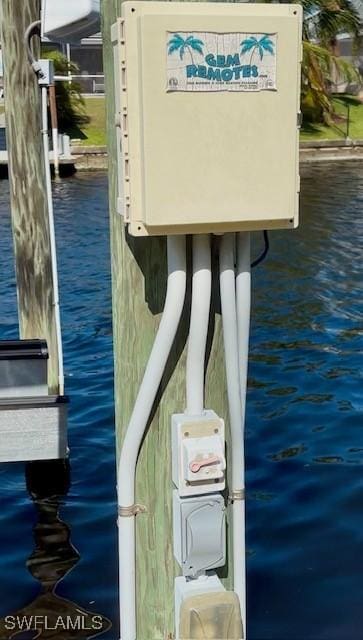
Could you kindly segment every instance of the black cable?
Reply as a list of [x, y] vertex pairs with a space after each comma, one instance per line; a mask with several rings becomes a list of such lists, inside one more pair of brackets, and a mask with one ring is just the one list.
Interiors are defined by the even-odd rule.
[[258, 258], [255, 259], [251, 264], [251, 268], [254, 268], [264, 260], [269, 250], [269, 238], [268, 233], [265, 229], [263, 232], [264, 243], [265, 243], [264, 249]]

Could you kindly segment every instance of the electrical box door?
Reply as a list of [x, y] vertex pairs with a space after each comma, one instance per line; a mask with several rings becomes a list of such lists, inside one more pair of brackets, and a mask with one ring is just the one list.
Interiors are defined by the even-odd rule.
[[182, 569], [184, 576], [195, 576], [200, 572], [224, 565], [226, 560], [225, 506], [223, 496], [219, 494], [211, 494], [207, 496], [197, 496], [186, 498], [180, 498], [177, 491], [173, 491], [173, 511], [174, 553], [175, 557]]
[[112, 33], [115, 55], [116, 122], [119, 171], [119, 191], [118, 208], [133, 235], [160, 235], [174, 233], [197, 233], [297, 227], [299, 193], [298, 160], [302, 9], [300, 5], [236, 3], [127, 1], [122, 4], [122, 16], [114, 26]]

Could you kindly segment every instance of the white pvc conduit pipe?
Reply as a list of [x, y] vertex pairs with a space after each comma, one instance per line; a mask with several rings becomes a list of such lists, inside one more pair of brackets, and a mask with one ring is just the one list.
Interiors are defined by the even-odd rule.
[[[184, 304], [186, 287], [186, 263], [185, 236], [169, 236], [167, 240], [168, 254], [168, 279], [165, 306], [151, 353], [138, 394], [122, 446], [118, 469], [118, 499], [119, 511], [132, 510], [135, 500], [135, 476], [137, 459], [142, 440], [173, 343], [181, 317]], [[135, 515], [123, 515], [118, 517], [119, 543], [119, 572], [121, 640], [136, 640], [136, 597], [135, 574]]]
[[186, 367], [186, 408], [185, 413], [189, 415], [201, 415], [204, 410], [204, 373], [206, 346], [210, 312], [211, 290], [211, 248], [209, 235], [193, 235], [193, 265], [191, 314]]
[[[238, 348], [239, 366], [239, 377], [241, 408], [240, 440], [242, 445], [241, 464], [241, 479], [244, 493], [245, 487], [245, 471], [244, 448], [247, 381], [251, 301], [251, 283], [250, 232], [240, 232], [237, 236], [237, 275], [236, 279], [237, 315]], [[246, 638], [246, 575], [245, 552], [245, 500], [233, 502], [233, 550], [235, 567], [234, 568], [234, 587], [240, 598]]]
[[55, 176], [59, 178], [59, 154], [58, 133], [58, 128], [53, 128], [52, 126], [52, 132], [53, 152], [53, 156], [54, 166]]
[[251, 269], [250, 232], [239, 232], [237, 238], [237, 272], [236, 283], [237, 305], [237, 318], [238, 340], [240, 393], [241, 397], [242, 421], [244, 426], [246, 406], [247, 377], [250, 327], [251, 301]]
[[45, 166], [46, 189], [48, 208], [49, 231], [50, 237], [50, 249], [53, 287], [53, 301], [55, 320], [56, 335], [58, 356], [58, 368], [59, 390], [59, 395], [64, 395], [64, 379], [63, 356], [61, 326], [59, 300], [58, 272], [57, 263], [54, 216], [52, 195], [51, 176], [49, 157], [48, 123], [47, 100], [47, 86], [41, 87], [42, 101], [42, 133], [44, 160]]
[[[235, 256], [235, 234], [226, 234], [221, 238], [220, 255], [220, 288], [224, 343], [227, 385], [231, 433], [231, 460], [232, 466], [230, 491], [232, 504], [233, 556], [234, 591], [239, 595], [244, 632], [244, 638], [246, 638], [246, 589], [245, 566], [245, 514], [244, 491], [244, 422], [242, 414], [242, 405], [240, 381], [240, 372], [242, 353], [240, 354], [237, 325], [236, 284], [234, 260]], [[247, 358], [248, 352], [242, 355]]]

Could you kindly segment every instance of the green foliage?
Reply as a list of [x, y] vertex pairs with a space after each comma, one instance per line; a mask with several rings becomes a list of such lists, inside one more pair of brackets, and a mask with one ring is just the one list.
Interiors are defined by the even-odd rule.
[[106, 124], [105, 101], [104, 97], [86, 97], [85, 100], [86, 111], [89, 116], [89, 123], [80, 130], [74, 133], [74, 137], [80, 138], [81, 144], [90, 145], [102, 146], [106, 145]]
[[363, 139], [363, 105], [357, 97], [348, 95], [340, 94], [332, 97], [334, 109], [334, 119], [332, 125], [327, 125], [323, 123], [319, 123], [317, 118], [304, 119], [301, 130], [300, 135], [301, 140], [305, 141], [310, 140], [323, 140], [327, 139], [332, 140], [345, 139], [348, 134], [351, 139]]
[[303, 45], [302, 78], [302, 88], [301, 103], [304, 116], [308, 121], [315, 122], [324, 122], [327, 124], [331, 124], [334, 114], [334, 106], [331, 95], [330, 88], [334, 77], [349, 83], [354, 83], [359, 86], [361, 82], [359, 71], [351, 64], [333, 54], [330, 50], [323, 46], [304, 40]]
[[334, 122], [335, 111], [331, 93], [331, 89], [337, 81], [348, 84], [353, 83], [358, 87], [362, 84], [359, 72], [356, 67], [336, 55], [336, 50], [337, 35], [342, 32], [348, 33], [352, 38], [353, 44], [357, 45], [359, 40], [360, 22], [359, 14], [350, 0], [301, 0], [304, 13], [303, 30], [302, 92], [301, 101], [304, 119], [311, 122], [323, 122], [328, 125]]
[[[56, 93], [58, 120], [58, 127], [60, 132], [66, 132], [71, 129], [75, 129], [89, 122], [89, 118], [86, 112], [85, 106], [85, 102], [81, 94], [81, 88], [79, 84], [73, 81], [57, 81], [55, 85], [56, 89]], [[66, 76], [69, 71], [73, 74], [78, 73], [78, 66], [71, 62], [69, 65], [67, 58], [63, 54], [58, 51], [45, 51], [41, 54], [47, 58], [53, 60], [56, 75]]]
[[338, 33], [344, 32], [350, 34], [357, 44], [360, 33], [360, 16], [355, 6], [351, 0], [301, 0], [304, 13], [304, 37], [309, 40], [313, 33], [320, 44], [328, 48], [335, 42]]

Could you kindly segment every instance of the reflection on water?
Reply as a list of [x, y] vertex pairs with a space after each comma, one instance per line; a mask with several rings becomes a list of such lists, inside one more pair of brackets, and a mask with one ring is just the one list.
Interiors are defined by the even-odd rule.
[[[272, 232], [269, 258], [253, 272], [253, 298], [246, 441], [247, 468], [248, 640], [361, 640], [363, 621], [363, 529], [362, 324], [362, 238], [363, 170], [360, 162], [305, 166], [302, 173], [301, 224], [297, 231]], [[114, 452], [111, 305], [108, 242], [107, 181], [104, 173], [83, 174], [54, 184], [67, 391], [71, 397], [69, 423], [72, 481], [66, 498], [64, 489], [46, 489], [45, 495], [33, 476], [32, 501], [25, 491], [23, 465], [0, 465], [0, 617], [25, 607], [41, 595], [56, 594], [55, 611], [73, 601], [80, 609], [112, 619], [113, 627], [102, 634], [102, 640], [115, 640], [118, 636], [115, 467]], [[0, 183], [0, 334], [3, 339], [17, 337], [16, 298], [8, 207], [8, 183]], [[30, 561], [31, 531], [35, 524], [36, 547]], [[260, 234], [255, 234], [254, 255], [259, 252]], [[53, 639], [70, 640], [61, 630]], [[53, 495], [64, 496], [55, 503], [49, 498]], [[72, 530], [72, 543], [63, 520]]]
[[251, 349], [247, 411], [247, 452], [248, 580], [249, 636], [251, 640], [361, 640], [363, 619], [363, 513], [362, 327], [363, 172], [361, 163], [307, 165], [302, 168], [301, 220], [299, 229], [292, 233], [271, 233], [271, 249], [265, 267], [254, 271]]
[[[97, 631], [102, 640], [115, 640], [118, 636], [117, 550], [115, 458], [113, 404], [113, 374], [107, 180], [105, 173], [93, 173], [53, 182], [59, 267], [62, 326], [65, 363], [66, 388], [71, 400], [69, 411], [69, 431], [71, 482], [68, 467], [55, 463], [36, 463], [25, 466], [19, 463], [0, 465], [0, 618], [2, 622], [0, 640], [27, 640], [34, 637], [35, 631], [14, 636], [15, 629], [4, 630], [4, 617], [13, 614], [48, 615], [48, 627], [53, 627], [57, 616], [71, 616], [73, 627], [65, 631], [61, 622], [56, 630], [44, 629], [40, 637], [58, 640], [69, 640], [73, 637], [94, 638]], [[9, 206], [9, 183], [0, 179], [0, 338], [7, 339], [17, 337], [16, 293]], [[98, 629], [92, 629], [92, 616]]]
[[69, 489], [70, 481], [70, 469], [68, 461], [40, 461], [26, 464], [26, 485], [36, 511], [36, 521], [33, 531], [35, 547], [26, 563], [29, 572], [40, 584], [39, 593], [31, 602], [16, 611], [12, 611], [0, 620], [0, 640], [10, 640], [14, 638], [37, 638], [67, 640], [74, 638], [90, 639], [101, 635], [111, 627], [111, 622], [100, 614], [86, 610], [78, 604], [57, 595], [57, 586], [67, 573], [71, 571], [80, 559], [79, 554], [71, 543], [69, 526], [59, 518], [59, 508]]

